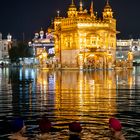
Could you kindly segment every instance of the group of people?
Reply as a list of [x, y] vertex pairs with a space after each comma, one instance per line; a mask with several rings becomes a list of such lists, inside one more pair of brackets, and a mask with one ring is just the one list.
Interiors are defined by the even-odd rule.
[[[12, 140], [28, 140], [30, 139], [26, 137], [25, 138], [23, 134], [25, 133], [26, 127], [24, 123], [24, 120], [20, 118], [15, 118], [11, 123], [12, 132], [10, 136], [8, 138]], [[115, 118], [110, 118], [108, 124], [109, 122], [110, 138], [112, 140], [125, 140], [125, 138], [122, 132], [122, 126], [119, 120]], [[39, 120], [38, 125], [40, 130], [40, 134], [36, 136], [36, 140], [46, 140], [48, 139], [48, 135], [47, 134], [51, 131], [53, 127], [52, 124], [47, 117], [43, 117]], [[69, 135], [71, 135], [70, 139], [73, 140], [75, 139], [76, 140], [80, 139], [79, 136], [82, 130], [82, 127], [80, 123], [75, 121], [70, 123], [69, 124]]]

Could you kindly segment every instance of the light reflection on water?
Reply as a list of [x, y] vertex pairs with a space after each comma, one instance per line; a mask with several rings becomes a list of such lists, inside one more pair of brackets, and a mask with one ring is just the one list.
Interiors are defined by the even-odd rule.
[[111, 70], [109, 71], [96, 70], [98, 71], [80, 71], [74, 70], [54, 71], [26, 68], [16, 69], [0, 69], [0, 121], [2, 121], [6, 115], [9, 120], [14, 116], [19, 115], [25, 117], [25, 122], [27, 126], [27, 134], [29, 137], [34, 135], [38, 133], [37, 126], [37, 119], [42, 115], [46, 114], [51, 121], [56, 125], [53, 125], [61, 131], [53, 133], [53, 139], [68, 139], [68, 123], [75, 120], [81, 122], [83, 129], [81, 139], [98, 139], [108, 139], [108, 136], [106, 134], [108, 130], [108, 119], [113, 116], [114, 116], [120, 119], [124, 127], [123, 128], [126, 135], [127, 139], [137, 139], [140, 135], [140, 131], [139, 127], [140, 123], [139, 119], [140, 113], [140, 98], [139, 94], [140, 84], [140, 67], [136, 67], [132, 70], [116, 71]]

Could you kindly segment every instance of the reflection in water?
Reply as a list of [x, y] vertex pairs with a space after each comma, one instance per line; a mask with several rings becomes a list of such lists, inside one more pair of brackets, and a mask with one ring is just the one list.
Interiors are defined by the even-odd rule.
[[68, 128], [68, 123], [75, 120], [81, 122], [83, 129], [81, 139], [94, 139], [105, 138], [109, 137], [104, 135], [108, 132], [108, 119], [113, 116], [118, 117], [122, 122], [124, 126], [125, 131], [128, 132], [127, 137], [129, 139], [135, 138], [140, 136], [138, 129], [139, 121], [137, 115], [139, 116], [139, 109], [140, 105], [139, 100], [139, 94], [138, 90], [140, 85], [139, 84], [140, 68], [137, 67], [132, 70], [116, 71], [112, 70], [108, 71], [97, 70], [95, 71], [75, 71], [77, 70], [52, 71], [46, 70], [25, 68], [21, 69], [0, 69], [0, 120], [3, 120], [4, 117], [11, 118], [12, 116], [19, 115], [25, 117], [26, 123], [28, 127], [27, 131], [27, 135], [31, 135], [38, 133], [38, 130], [33, 129], [37, 127], [36, 120], [42, 115], [46, 114], [49, 118], [55, 125], [56, 128], [61, 128], [61, 131], [53, 134], [57, 138], [68, 138], [67, 132]]

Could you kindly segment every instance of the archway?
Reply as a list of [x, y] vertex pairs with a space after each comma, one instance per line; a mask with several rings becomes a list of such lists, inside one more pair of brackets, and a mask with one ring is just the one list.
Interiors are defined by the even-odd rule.
[[86, 62], [86, 67], [96, 69], [101, 69], [105, 68], [105, 62], [106, 64], [104, 57], [104, 55], [93, 53], [95, 54], [91, 53], [93, 54], [89, 54], [86, 56], [86, 60], [85, 64]]

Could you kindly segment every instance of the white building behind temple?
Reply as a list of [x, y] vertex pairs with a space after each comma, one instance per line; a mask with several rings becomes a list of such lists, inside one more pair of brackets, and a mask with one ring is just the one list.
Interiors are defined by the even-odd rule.
[[0, 64], [5, 63], [3, 64], [8, 64], [10, 62], [9, 57], [9, 53], [8, 52], [11, 47], [12, 43], [12, 36], [9, 34], [8, 34], [6, 39], [3, 39], [2, 37], [2, 33], [0, 33]]
[[117, 41], [116, 54], [116, 58], [122, 59], [120, 58], [124, 59], [126, 58], [129, 51], [132, 51], [133, 53], [134, 58], [133, 62], [138, 61], [136, 62], [140, 62], [140, 39], [129, 39], [121, 40], [123, 39], [118, 39]]
[[133, 51], [140, 51], [140, 39], [133, 39], [123, 40], [119, 39], [118, 41], [117, 39], [117, 47], [122, 47], [122, 50], [124, 47], [124, 49], [128, 48]]

